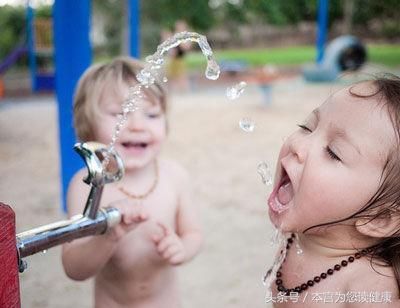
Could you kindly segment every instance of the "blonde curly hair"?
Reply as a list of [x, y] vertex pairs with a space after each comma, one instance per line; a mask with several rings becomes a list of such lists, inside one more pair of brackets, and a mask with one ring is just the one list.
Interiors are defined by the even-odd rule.
[[[73, 123], [76, 135], [79, 140], [83, 142], [89, 141], [93, 141], [95, 137], [93, 128], [95, 117], [99, 110], [99, 101], [104, 90], [112, 86], [129, 85], [137, 83], [136, 75], [144, 68], [144, 64], [140, 61], [129, 57], [118, 57], [108, 63], [96, 64], [91, 66], [83, 73], [77, 85], [74, 97], [73, 108]], [[164, 87], [160, 83], [156, 82], [151, 86], [143, 91], [150, 100], [159, 102], [164, 114], [167, 110], [167, 99]]]

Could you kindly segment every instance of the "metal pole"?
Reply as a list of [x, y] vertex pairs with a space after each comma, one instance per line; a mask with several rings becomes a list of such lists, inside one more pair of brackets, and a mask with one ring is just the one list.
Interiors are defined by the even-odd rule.
[[129, 29], [130, 55], [134, 57], [139, 58], [140, 56], [140, 0], [129, 0], [129, 25], [130, 25]]
[[27, 20], [26, 27], [27, 33], [28, 55], [30, 72], [31, 80], [31, 88], [32, 92], [37, 92], [38, 87], [37, 85], [37, 81], [36, 77], [37, 73], [36, 56], [35, 45], [34, 40], [35, 42], [34, 34], [35, 36], [34, 29], [34, 13], [33, 9], [30, 4], [30, 1], [27, 1], [27, 16], [26, 14]]
[[55, 65], [55, 74], [56, 92], [58, 104], [58, 113], [62, 184], [62, 201], [64, 212], [66, 209], [66, 193], [70, 180], [77, 170], [82, 167], [82, 163], [74, 152], [73, 147], [76, 141], [72, 123], [72, 110], [73, 94], [78, 80], [86, 68], [90, 65], [92, 58], [89, 38], [90, 10], [90, 0], [56, 0], [53, 7], [54, 25]]
[[17, 245], [18, 255], [20, 259], [61, 244], [80, 238], [93, 235], [103, 234], [108, 228], [112, 227], [120, 222], [121, 216], [118, 210], [113, 208], [99, 210], [95, 219], [90, 219], [89, 217], [82, 215], [78, 215], [68, 220], [61, 221], [26, 231], [17, 235]]
[[317, 37], [316, 44], [317, 52], [317, 56], [316, 60], [318, 64], [321, 64], [324, 56], [324, 49], [326, 41], [327, 32], [328, 14], [329, 0], [319, 0], [318, 3], [318, 22]]

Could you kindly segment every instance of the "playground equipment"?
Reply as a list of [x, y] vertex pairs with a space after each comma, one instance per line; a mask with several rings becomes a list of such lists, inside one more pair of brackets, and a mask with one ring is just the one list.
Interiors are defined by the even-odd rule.
[[[85, 162], [88, 170], [88, 174], [83, 181], [92, 187], [90, 191], [83, 214], [75, 216], [70, 219], [46, 225], [15, 235], [15, 215], [11, 208], [0, 202], [0, 307], [20, 307], [18, 269], [20, 273], [27, 269], [27, 263], [23, 258], [75, 239], [91, 235], [97, 235], [105, 233], [107, 229], [119, 223], [121, 219], [120, 212], [115, 208], [99, 209], [99, 205], [104, 185], [120, 180], [124, 173], [123, 162], [116, 152], [108, 152], [103, 144], [96, 143], [75, 144], [75, 149]], [[106, 156], [109, 163], [104, 164]]]
[[52, 63], [53, 61], [52, 18], [38, 18], [34, 16], [34, 11], [28, 0], [26, 19], [26, 38], [22, 39], [23, 43], [19, 43], [0, 63], [0, 77], [22, 57], [27, 55], [29, 59], [29, 66], [31, 78], [31, 86], [32, 92], [46, 91], [50, 91], [54, 90], [54, 67]]
[[52, 18], [36, 18], [34, 12], [28, 1], [27, 15], [28, 52], [31, 77], [32, 92], [45, 91], [49, 91], [54, 90], [54, 76], [53, 53], [53, 47]]
[[359, 69], [364, 63], [367, 57], [367, 53], [365, 48], [361, 42], [355, 37], [349, 35], [341, 36], [335, 39], [330, 44], [329, 43], [325, 51], [325, 46], [327, 34], [329, 0], [318, 0], [318, 23], [316, 45], [317, 52], [316, 65], [309, 65], [303, 68], [303, 77], [308, 81], [319, 82], [334, 81], [342, 71]]
[[350, 70], [351, 71], [359, 69], [365, 62], [367, 57], [366, 49], [360, 41], [355, 36], [341, 36], [332, 41], [327, 47], [323, 58], [320, 64], [305, 67], [303, 70], [303, 76], [308, 81], [334, 81], [342, 71]]

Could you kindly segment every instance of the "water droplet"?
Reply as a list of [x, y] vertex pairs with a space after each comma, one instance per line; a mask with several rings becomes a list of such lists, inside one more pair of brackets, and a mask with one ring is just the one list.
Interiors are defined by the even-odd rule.
[[168, 82], [168, 78], [167, 77], [163, 77], [163, 81], [164, 83]]
[[255, 128], [255, 124], [252, 119], [248, 118], [243, 118], [239, 121], [239, 125], [242, 130], [246, 132], [253, 132]]
[[247, 85], [247, 83], [243, 81], [241, 81], [241, 82], [233, 86], [227, 88], [226, 93], [227, 98], [231, 100], [235, 100], [236, 99], [243, 93], [245, 88]]
[[146, 87], [147, 87], [152, 84], [154, 84], [155, 80], [154, 76], [153, 75], [150, 70], [143, 69], [138, 73], [136, 77], [139, 82]]
[[47, 250], [43, 250], [42, 253], [45, 254], [47, 253]]
[[261, 176], [262, 182], [266, 185], [271, 185], [272, 183], [272, 174], [267, 163], [265, 162], [260, 162], [257, 167], [257, 171], [260, 176]]
[[212, 59], [208, 61], [206, 70], [205, 74], [206, 78], [210, 79], [211, 80], [215, 80], [219, 78], [220, 70], [219, 66], [215, 60], [213, 59]]
[[303, 251], [299, 243], [299, 240], [297, 232], [295, 235], [295, 240], [296, 254], [299, 255], [303, 254]]

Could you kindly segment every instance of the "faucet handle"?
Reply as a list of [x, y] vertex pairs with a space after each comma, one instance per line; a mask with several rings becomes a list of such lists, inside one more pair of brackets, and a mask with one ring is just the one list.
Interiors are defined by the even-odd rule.
[[77, 143], [74, 147], [75, 151], [82, 157], [88, 170], [88, 175], [84, 178], [84, 182], [90, 185], [97, 186], [102, 186], [105, 184], [120, 180], [124, 174], [124, 168], [122, 160], [115, 150], [108, 150], [105, 144], [94, 142], [86, 142], [84, 143]]

